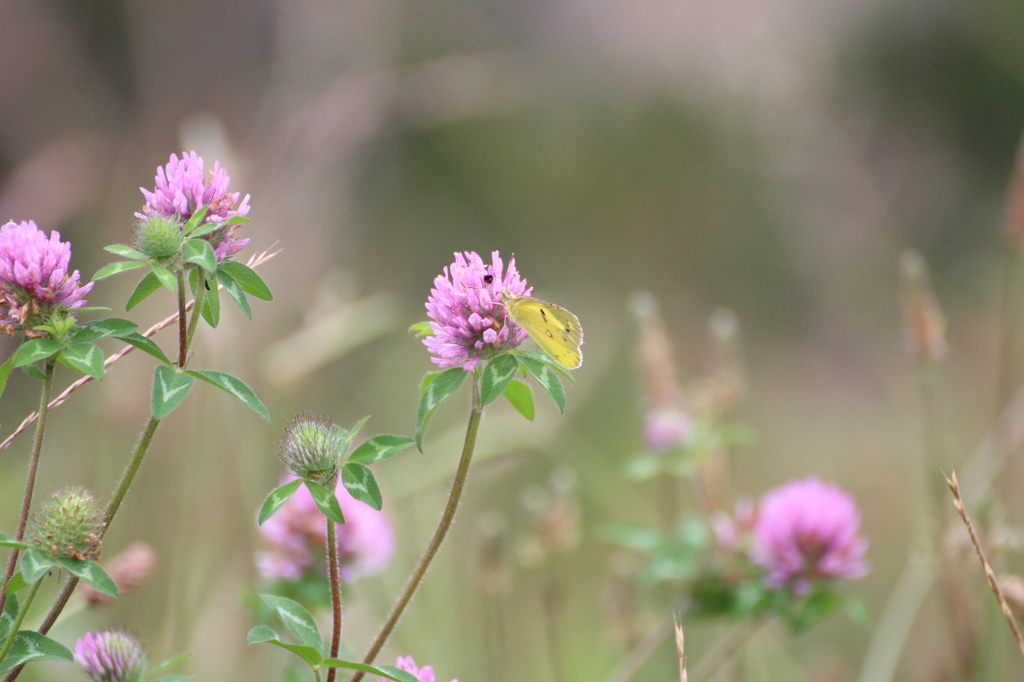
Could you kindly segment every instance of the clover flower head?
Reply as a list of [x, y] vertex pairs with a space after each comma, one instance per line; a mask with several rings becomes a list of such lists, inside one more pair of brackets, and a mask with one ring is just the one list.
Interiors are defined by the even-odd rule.
[[498, 251], [493, 251], [490, 265], [485, 265], [476, 252], [455, 253], [455, 261], [436, 278], [426, 304], [432, 335], [424, 337], [423, 342], [434, 356], [431, 360], [442, 369], [460, 366], [467, 371], [473, 370], [480, 361], [499, 351], [519, 346], [526, 338], [528, 333], [508, 318], [501, 300], [502, 291], [516, 296], [527, 295], [532, 291], [516, 270], [514, 256], [510, 261], [506, 271]]
[[11, 222], [0, 227], [0, 329], [10, 334], [17, 330], [27, 330], [44, 321], [49, 314], [59, 308], [69, 310], [83, 307], [86, 303], [84, 296], [93, 288], [93, 283], [80, 285], [80, 271], [69, 272], [72, 244], [60, 240], [60, 232], [52, 231], [48, 237], [31, 221]]
[[97, 633], [90, 632], [76, 642], [73, 660], [82, 667], [91, 682], [137, 682], [141, 680], [147, 666], [147, 657], [140, 643], [129, 634], [118, 631], [106, 631]]
[[[146, 201], [142, 211], [135, 214], [141, 222], [155, 215], [171, 217], [184, 223], [202, 206], [209, 207], [203, 223], [221, 222], [236, 216], [246, 216], [250, 210], [248, 193], [239, 203], [240, 192], [228, 192], [230, 178], [217, 160], [210, 172], [206, 174], [203, 158], [192, 152], [183, 152], [180, 160], [172, 153], [166, 166], [158, 167], [153, 192], [140, 187]], [[234, 234], [239, 225], [233, 224], [217, 230], [203, 237], [211, 243], [219, 261], [238, 252], [248, 243], [248, 239], [235, 240]]]
[[95, 559], [99, 554], [104, 524], [96, 500], [88, 490], [80, 487], [71, 487], [56, 492], [33, 517], [27, 536], [32, 543], [53, 556], [77, 559]]
[[765, 583], [772, 588], [791, 586], [798, 595], [809, 591], [812, 581], [822, 579], [852, 579], [864, 576], [870, 569], [864, 557], [868, 542], [859, 534], [860, 515], [854, 498], [837, 486], [826, 484], [814, 476], [803, 480], [790, 482], [766, 493], [760, 503], [753, 531], [753, 546], [750, 557], [766, 570]]
[[[315, 552], [322, 548], [327, 539], [326, 520], [306, 488], [303, 486], [259, 529], [270, 549], [256, 554], [257, 569], [264, 578], [299, 581], [315, 564]], [[362, 577], [377, 574], [389, 564], [395, 548], [395, 540], [390, 522], [383, 513], [356, 499], [338, 482], [336, 492], [346, 523], [336, 527], [340, 566], [339, 577], [346, 582], [353, 582]]]
[[[416, 676], [419, 682], [436, 682], [436, 678], [432, 666], [425, 666], [421, 668], [417, 667], [414, 660], [411, 656], [398, 657], [395, 666], [402, 670], [410, 673]], [[458, 680], [454, 680], [451, 682], [458, 682]]]
[[672, 448], [685, 446], [690, 440], [694, 427], [693, 420], [685, 410], [677, 408], [655, 408], [647, 411], [644, 421], [644, 433], [647, 444], [652, 450], [660, 451]]
[[328, 486], [335, 480], [345, 454], [347, 432], [336, 425], [327, 416], [317, 415], [305, 410], [286, 424], [284, 436], [279, 443], [279, 456], [285, 465], [295, 476], [308, 479]]

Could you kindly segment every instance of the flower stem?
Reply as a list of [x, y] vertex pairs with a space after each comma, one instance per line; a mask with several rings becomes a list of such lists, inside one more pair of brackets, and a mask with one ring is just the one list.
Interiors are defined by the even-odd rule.
[[[474, 374], [473, 383], [472, 405], [462, 453], [446, 506], [434, 535], [414, 569], [402, 593], [364, 658], [362, 663], [371, 665], [383, 647], [420, 583], [429, 566], [445, 538], [453, 520], [467, 479], [483, 409], [481, 402], [479, 376]], [[358, 671], [349, 682], [359, 682], [364, 677], [364, 672]]]
[[179, 368], [183, 368], [186, 362], [188, 349], [189, 339], [188, 328], [186, 316], [186, 301], [184, 268], [178, 270], [177, 274], [178, 304], [179, 315], [178, 319], [179, 333], [179, 356], [177, 364]]
[[[333, 623], [333, 630], [330, 653], [330, 658], [337, 658], [339, 652], [342, 627], [342, 598], [339, 579], [339, 562], [336, 535], [336, 523], [331, 519], [327, 517], [327, 550], [330, 584], [332, 599]], [[338, 668], [332, 668], [328, 669], [327, 682], [334, 682]]]
[[[41, 392], [39, 412], [40, 417], [37, 422], [25, 489], [15, 539], [22, 542], [30, 510], [41, 451], [56, 360], [54, 356], [45, 362], [44, 381]], [[0, 612], [1, 614], [7, 597], [7, 587], [15, 571], [20, 551], [14, 547], [11, 552], [0, 592]]]
[[42, 577], [33, 584], [24, 604], [20, 608], [17, 616], [0, 651], [0, 661], [2, 661], [12, 647], [18, 631], [39, 588], [42, 582]]
[[197, 283], [197, 289], [194, 295], [193, 308], [192, 316], [189, 322], [186, 339], [189, 348], [191, 346], [195, 332], [202, 313], [205, 296], [207, 295], [207, 281], [205, 271], [200, 268]]

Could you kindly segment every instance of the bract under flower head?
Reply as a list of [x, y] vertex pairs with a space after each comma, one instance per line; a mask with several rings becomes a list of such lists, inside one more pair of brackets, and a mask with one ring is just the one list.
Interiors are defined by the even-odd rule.
[[[314, 564], [314, 552], [323, 547], [327, 537], [326, 520], [306, 488], [303, 486], [259, 529], [271, 549], [256, 554], [256, 561], [259, 572], [266, 578], [293, 581], [300, 580]], [[340, 563], [340, 579], [346, 582], [353, 582], [361, 577], [377, 574], [389, 564], [395, 545], [391, 524], [383, 513], [352, 497], [339, 481], [336, 492], [346, 523], [335, 527]]]
[[769, 587], [776, 588], [791, 585], [797, 594], [806, 593], [815, 579], [852, 579], [862, 577], [870, 570], [864, 556], [868, 543], [859, 533], [860, 515], [854, 498], [838, 487], [826, 484], [813, 476], [804, 480], [791, 482], [768, 492], [761, 500], [753, 533], [755, 542], [749, 556], [767, 571], [765, 582]]
[[112, 631], [95, 633], [89, 632], [76, 643], [73, 660], [82, 667], [91, 682], [137, 682], [141, 680], [147, 666], [147, 657], [140, 643], [133, 637], [124, 632]]
[[83, 307], [86, 303], [83, 297], [92, 289], [93, 283], [79, 285], [80, 271], [68, 272], [71, 255], [71, 243], [61, 241], [59, 232], [53, 230], [48, 238], [33, 221], [11, 222], [0, 227], [0, 329], [10, 334], [17, 330], [29, 329], [42, 322], [56, 309], [61, 308], [69, 310]]
[[[419, 682], [436, 682], [436, 678], [432, 666], [424, 666], [422, 669], [417, 667], [414, 660], [411, 656], [398, 657], [395, 666], [402, 670], [410, 673], [416, 676]], [[458, 682], [458, 680], [454, 680], [451, 682]]]
[[[182, 153], [181, 161], [173, 153], [165, 167], [158, 167], [153, 192], [140, 187], [146, 201], [142, 211], [134, 215], [141, 220], [156, 215], [173, 217], [185, 223], [202, 206], [209, 207], [203, 223], [217, 223], [236, 216], [246, 216], [250, 210], [248, 193], [239, 203], [240, 192], [228, 192], [230, 178], [217, 160], [208, 175], [205, 171], [203, 159], [193, 151]], [[239, 225], [230, 225], [202, 237], [211, 243], [219, 261], [238, 252], [248, 243], [248, 239], [235, 240], [233, 236]]]
[[444, 269], [444, 273], [436, 278], [426, 304], [433, 335], [424, 337], [423, 342], [434, 356], [431, 360], [443, 369], [460, 366], [469, 371], [473, 370], [481, 360], [496, 352], [518, 346], [527, 338], [527, 332], [506, 319], [506, 309], [501, 303], [502, 291], [517, 296], [527, 295], [532, 291], [516, 270], [514, 257], [510, 260], [507, 271], [503, 271], [504, 265], [498, 251], [493, 251], [491, 265], [485, 265], [476, 252], [455, 253], [455, 262]]

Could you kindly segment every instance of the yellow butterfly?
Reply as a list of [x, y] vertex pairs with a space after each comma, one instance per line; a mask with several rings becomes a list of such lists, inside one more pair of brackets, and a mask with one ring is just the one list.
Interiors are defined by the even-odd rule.
[[582, 329], [578, 319], [573, 313], [557, 305], [531, 297], [514, 295], [504, 290], [501, 294], [501, 301], [512, 320], [526, 331], [542, 349], [563, 367], [570, 370], [580, 367], [582, 363]]

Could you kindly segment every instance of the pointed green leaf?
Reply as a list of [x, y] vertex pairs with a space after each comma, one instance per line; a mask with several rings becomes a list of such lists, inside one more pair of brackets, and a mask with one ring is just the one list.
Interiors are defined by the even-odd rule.
[[22, 370], [31, 377], [40, 381], [45, 381], [45, 375], [33, 364], [22, 366]]
[[14, 593], [28, 586], [27, 582], [25, 580], [21, 571], [17, 571], [12, 577], [8, 584], [8, 593]]
[[231, 375], [221, 372], [205, 370], [183, 370], [184, 374], [198, 378], [220, 388], [240, 400], [252, 409], [261, 417], [269, 423], [271, 419], [268, 410], [251, 389], [241, 380]]
[[319, 651], [323, 650], [324, 644], [318, 631], [315, 621], [310, 613], [300, 604], [293, 600], [271, 594], [260, 594], [261, 598], [275, 611], [282, 621], [295, 637], [300, 644], [314, 648]]
[[150, 263], [152, 270], [152, 274], [156, 277], [160, 284], [169, 290], [173, 294], [177, 295], [178, 290], [177, 285], [177, 277], [168, 268], [156, 263]]
[[566, 402], [564, 390], [556, 374], [548, 365], [529, 357], [518, 356], [519, 363], [537, 380], [540, 385], [551, 397], [561, 413], [564, 413]]
[[241, 216], [235, 216], [224, 221], [206, 223], [192, 231], [189, 236], [195, 238], [202, 237], [227, 227], [234, 224], [250, 223], [249, 219]]
[[524, 382], [514, 378], [508, 385], [504, 392], [505, 397], [513, 406], [518, 411], [529, 421], [533, 421], [535, 416], [535, 405], [532, 390], [530, 386]]
[[[8, 595], [3, 608], [2, 612], [0, 612], [0, 643], [4, 643], [12, 628], [19, 612], [19, 602], [13, 590], [8, 589]], [[21, 575], [19, 571], [16, 575]]]
[[231, 275], [224, 271], [218, 270], [216, 274], [218, 280], [224, 287], [236, 304], [249, 319], [252, 319], [252, 313], [251, 308], [245, 293], [240, 285]]
[[122, 337], [137, 330], [138, 325], [128, 320], [117, 318], [108, 318], [87, 323], [73, 333], [70, 340], [74, 343], [89, 342], [108, 337]]
[[329, 519], [340, 524], [344, 524], [345, 522], [343, 514], [337, 499], [334, 493], [325, 487], [312, 481], [306, 480], [305, 484], [320, 511]]
[[0, 533], [0, 547], [9, 547], [23, 549], [30, 549], [35, 546], [18, 540], [13, 537], [1, 532]]
[[429, 381], [425, 378], [418, 410], [415, 438], [416, 445], [421, 452], [423, 451], [422, 443], [428, 422], [439, 405], [459, 388], [469, 373], [459, 367], [454, 367], [434, 375]]
[[202, 313], [203, 317], [211, 327], [216, 328], [219, 323], [221, 308], [221, 304], [219, 296], [219, 287], [210, 285], [207, 280], [208, 290], [205, 295], [203, 301], [203, 309]]
[[126, 305], [126, 310], [130, 311], [154, 292], [161, 287], [160, 281], [153, 272], [148, 272], [137, 284]]
[[359, 463], [346, 463], [342, 469], [342, 481], [345, 487], [354, 498], [363, 502], [380, 511], [382, 507], [382, 496], [378, 485], [370, 469]]
[[383, 434], [369, 439], [360, 445], [349, 458], [348, 462], [368, 465], [391, 457], [415, 442], [413, 438], [402, 436]]
[[0, 674], [4, 674], [25, 663], [32, 661], [49, 659], [54, 660], [73, 661], [73, 655], [67, 647], [37, 632], [28, 630], [21, 630], [17, 634], [13, 644], [7, 655], [0, 664]]
[[75, 343], [63, 349], [58, 358], [61, 362], [75, 371], [92, 376], [97, 379], [102, 379], [104, 374], [104, 354], [98, 346], [92, 343]]
[[428, 320], [410, 326], [408, 330], [410, 332], [415, 332], [417, 338], [433, 335], [433, 331]]
[[145, 267], [148, 262], [132, 261], [121, 261], [106, 265], [95, 273], [92, 279], [93, 283], [122, 272]]
[[[147, 679], [168, 669], [191, 656], [191, 652], [184, 652], [173, 657], [161, 663], [150, 670], [144, 675], [143, 679]], [[186, 679], [192, 679], [188, 676], [170, 676], [158, 679], [168, 681], [178, 677], [182, 677]]]
[[205, 205], [198, 208], [192, 215], [185, 224], [182, 229], [184, 233], [191, 236], [194, 231], [204, 222], [210, 205]]
[[113, 244], [105, 247], [104, 250], [111, 253], [131, 260], [140, 261], [147, 261], [149, 256], [131, 247], [120, 244]]
[[488, 362], [483, 371], [481, 379], [481, 406], [486, 406], [503, 393], [519, 369], [519, 364], [516, 358], [508, 353], [497, 357]]
[[10, 374], [14, 367], [13, 364], [13, 356], [10, 356], [0, 367], [0, 396], [2, 396], [5, 387]]
[[12, 367], [21, 367], [52, 356], [62, 348], [63, 344], [59, 341], [52, 339], [37, 338], [28, 340], [19, 347], [12, 356], [10, 360]]
[[163, 362], [169, 365], [173, 364], [172, 362], [157, 344], [149, 338], [135, 332], [129, 334], [118, 336], [119, 339], [149, 354]]
[[246, 293], [265, 301], [273, 301], [273, 294], [262, 278], [251, 268], [244, 264], [234, 260], [225, 260], [219, 265], [219, 269], [230, 275]]
[[101, 593], [114, 598], [119, 598], [119, 591], [115, 582], [97, 562], [85, 559], [76, 559], [64, 557], [59, 557], [55, 560], [71, 573], [94, 588]]
[[193, 263], [199, 266], [209, 272], [214, 272], [217, 268], [217, 259], [213, 248], [209, 242], [205, 240], [192, 238], [185, 241], [184, 248], [184, 258], [186, 262]]
[[261, 525], [286, 503], [296, 491], [302, 483], [301, 478], [285, 484], [272, 491], [267, 497], [260, 509], [258, 516], [258, 525]]
[[153, 417], [159, 420], [164, 418], [172, 412], [186, 397], [194, 384], [194, 378], [165, 365], [158, 365], [155, 370], [153, 390], [151, 396], [151, 406]]
[[34, 547], [24, 551], [21, 556], [21, 568], [25, 581], [29, 584], [33, 584], [45, 576], [50, 569], [58, 566], [57, 562]]
[[282, 641], [277, 634], [270, 627], [263, 625], [254, 627], [249, 633], [247, 640], [249, 644], [257, 644], [266, 643], [275, 645], [290, 651], [303, 659], [312, 666], [316, 666], [320, 664], [323, 659], [321, 652], [316, 648], [310, 646], [289, 644]]
[[560, 365], [548, 354], [542, 350], [538, 349], [529, 349], [517, 348], [513, 353], [518, 356], [532, 358], [545, 364], [566, 378], [575, 385], [575, 380], [571, 372]]
[[374, 666], [356, 662], [346, 661], [335, 658], [325, 658], [320, 665], [321, 668], [342, 668], [358, 670], [399, 682], [419, 682], [418, 678], [412, 674], [390, 665]]

